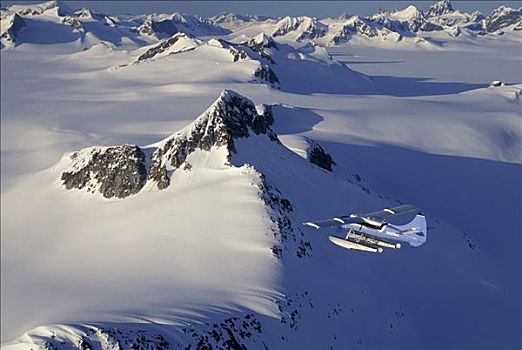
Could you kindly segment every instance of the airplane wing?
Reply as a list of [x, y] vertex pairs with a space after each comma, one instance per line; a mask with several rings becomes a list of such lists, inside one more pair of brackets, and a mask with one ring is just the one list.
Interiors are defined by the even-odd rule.
[[414, 206], [407, 204], [402, 205], [390, 208], [386, 208], [382, 210], [369, 213], [359, 214], [351, 214], [350, 217], [359, 217], [368, 218], [376, 220], [382, 220], [387, 217], [408, 213], [417, 210]]
[[316, 228], [317, 229], [329, 227], [337, 227], [342, 225], [344, 223], [340, 220], [332, 219], [330, 220], [312, 221], [308, 222], [304, 222], [303, 225], [305, 225]]

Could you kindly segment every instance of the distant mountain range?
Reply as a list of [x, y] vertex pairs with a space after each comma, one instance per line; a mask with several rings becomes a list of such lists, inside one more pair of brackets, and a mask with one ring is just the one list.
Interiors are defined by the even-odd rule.
[[2, 23], [1, 34], [2, 46], [8, 46], [22, 42], [32, 26], [37, 26], [43, 21], [56, 23], [68, 26], [75, 35], [83, 39], [90, 34], [102, 40], [125, 37], [130, 41], [151, 42], [164, 39], [178, 33], [184, 33], [195, 37], [222, 36], [239, 34], [246, 30], [250, 32], [261, 32], [284, 40], [301, 41], [312, 41], [324, 45], [336, 45], [348, 42], [358, 37], [376, 41], [396, 42], [430, 32], [444, 32], [451, 36], [458, 36], [464, 33], [472, 36], [493, 34], [500, 35], [505, 32], [522, 30], [522, 10], [501, 6], [485, 16], [479, 12], [467, 13], [454, 9], [449, 0], [444, 0], [434, 4], [426, 11], [422, 11], [413, 6], [397, 11], [383, 11], [367, 17], [344, 14], [336, 18], [327, 18], [321, 19], [305, 16], [274, 18], [263, 16], [252, 16], [224, 13], [208, 18], [178, 13], [168, 14], [152, 14], [136, 16], [114, 16], [87, 9], [73, 10], [61, 1], [52, 1], [36, 5], [14, 5], [1, 10]]

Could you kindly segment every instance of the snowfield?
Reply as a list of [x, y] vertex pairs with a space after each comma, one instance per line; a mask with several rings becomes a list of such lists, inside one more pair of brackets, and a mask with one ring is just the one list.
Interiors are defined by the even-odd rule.
[[[1, 11], [1, 342], [4, 349], [172, 349], [183, 348], [314, 349], [519, 349], [522, 345], [521, 235], [522, 231], [522, 151], [521, 10], [502, 7], [489, 14], [464, 14], [442, 0], [425, 13], [413, 7], [364, 17], [318, 19], [309, 17], [268, 18], [225, 14], [211, 18], [180, 14], [117, 16], [87, 10], [75, 11], [62, 2], [13, 6]], [[428, 215], [428, 241], [424, 246], [374, 254], [344, 250], [328, 242], [328, 232], [302, 227], [301, 222], [378, 209], [409, 202]], [[504, 86], [490, 86], [498, 79]]]

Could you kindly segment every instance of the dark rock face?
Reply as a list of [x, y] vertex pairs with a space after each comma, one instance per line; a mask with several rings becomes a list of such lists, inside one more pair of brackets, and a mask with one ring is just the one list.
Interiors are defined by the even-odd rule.
[[149, 17], [144, 22], [141, 26], [137, 28], [137, 31], [143, 34], [153, 36], [159, 33], [164, 33], [171, 36], [177, 33], [178, 29], [174, 23], [170, 19], [166, 19], [161, 21], [156, 21]]
[[263, 64], [254, 72], [254, 76], [259, 79], [272, 85], [274, 85], [279, 84], [279, 80], [275, 73], [274, 72], [269, 66]]
[[319, 22], [315, 20], [313, 20], [306, 28], [297, 38], [296, 40], [299, 41], [307, 39], [314, 39], [319, 38], [323, 36], [327, 33], [328, 29], [328, 27]]
[[312, 247], [310, 242], [305, 240], [303, 232], [298, 228], [294, 227], [291, 219], [291, 215], [294, 209], [289, 199], [283, 197], [282, 193], [272, 184], [268, 180], [264, 174], [256, 172], [258, 177], [255, 183], [258, 189], [260, 198], [264, 201], [268, 215], [273, 224], [271, 231], [275, 239], [275, 243], [271, 250], [275, 257], [282, 259], [284, 255], [290, 253], [290, 256], [294, 255], [298, 258], [312, 257]]
[[123, 198], [139, 192], [146, 182], [147, 174], [145, 163], [145, 154], [137, 145], [124, 145], [104, 148], [96, 148], [88, 149], [73, 153], [71, 156], [71, 170], [62, 173], [61, 178], [63, 185], [68, 189], [86, 189], [91, 192], [99, 191], [106, 198], [118, 197], [116, 198]]
[[157, 45], [153, 47], [148, 50], [143, 54], [139, 56], [136, 62], [141, 62], [153, 58], [169, 49], [172, 46], [179, 40], [182, 38], [189, 38], [191, 37], [184, 33], [179, 33], [174, 35], [170, 38], [161, 42]]
[[443, 29], [443, 27], [439, 25], [432, 23], [428, 21], [425, 21], [420, 25], [419, 30], [422, 31], [428, 32], [435, 31], [442, 31]]
[[164, 189], [168, 187], [170, 183], [170, 179], [168, 175], [166, 166], [163, 161], [163, 153], [162, 149], [158, 149], [152, 156], [151, 159], [149, 177], [148, 179], [156, 183], [159, 190]]
[[191, 349], [193, 345], [195, 349], [247, 349], [255, 344], [256, 340], [258, 341], [262, 334], [261, 322], [256, 318], [254, 314], [247, 314], [241, 317], [228, 317], [221, 322], [212, 324], [208, 323], [198, 325], [194, 325], [181, 329], [192, 340], [183, 348]]
[[83, 31], [83, 26], [81, 22], [74, 18], [70, 16], [67, 16], [62, 19], [62, 23], [69, 25], [75, 29], [82, 31]]
[[378, 34], [377, 30], [366, 21], [361, 19], [356, 20], [354, 23], [352, 31], [354, 32], [358, 32], [365, 35], [370, 38], [378, 36]]
[[235, 62], [249, 58], [246, 52], [233, 47], [230, 47], [229, 51], [233, 56], [233, 62]]
[[333, 39], [334, 44], [338, 44], [349, 41], [352, 36], [352, 31], [350, 26], [344, 25], [333, 38], [332, 41]]
[[271, 56], [271, 50], [277, 50], [278, 46], [275, 41], [272, 37], [264, 34], [260, 34], [248, 41], [240, 45], [246, 48], [249, 48], [260, 55], [262, 60], [264, 60], [270, 63], [275, 63]]
[[248, 137], [251, 132], [258, 134], [266, 134], [273, 141], [279, 140], [270, 127], [273, 122], [272, 110], [267, 108], [263, 114], [258, 114], [252, 101], [230, 90], [224, 90], [221, 95], [208, 110], [193, 123], [191, 131], [186, 134], [177, 134], [168, 139], [163, 146], [157, 149], [152, 156], [150, 179], [154, 180], [160, 189], [168, 186], [166, 171], [161, 165], [160, 160], [163, 159], [163, 164], [167, 163], [175, 169], [181, 167], [191, 153], [198, 149], [206, 151], [210, 151], [212, 147], [226, 147], [231, 154], [237, 152], [234, 142], [235, 139]]
[[151, 30], [155, 33], [165, 33], [169, 35], [172, 35], [178, 32], [178, 29], [176, 25], [170, 20], [164, 20], [162, 21], [151, 21]]
[[139, 192], [145, 184], [147, 179], [156, 185], [158, 189], [166, 189], [170, 184], [169, 171], [175, 171], [181, 167], [186, 171], [190, 171], [192, 166], [186, 162], [189, 155], [196, 150], [210, 151], [214, 147], [225, 147], [228, 151], [228, 158], [224, 162], [229, 162], [232, 153], [237, 152], [234, 140], [241, 138], [246, 138], [253, 134], [258, 135], [266, 135], [270, 141], [279, 142], [277, 136], [271, 129], [274, 120], [272, 109], [266, 105], [263, 112], [258, 112], [252, 101], [230, 90], [224, 90], [220, 96], [206, 112], [197, 119], [186, 131], [175, 134], [166, 140], [163, 145], [155, 149], [150, 158], [150, 167], [147, 172], [145, 154], [138, 146], [130, 145], [107, 147], [95, 147], [86, 149], [73, 153], [70, 157], [70, 165], [61, 175], [61, 180], [66, 189], [83, 189], [92, 193], [99, 192], [106, 198], [123, 198]]
[[333, 170], [332, 166], [337, 164], [333, 160], [331, 156], [318, 144], [314, 141], [306, 138], [308, 144], [307, 153], [308, 158], [310, 162], [326, 170], [331, 171]]
[[246, 45], [253, 49], [254, 51], [261, 52], [266, 48], [277, 48], [277, 45], [273, 38], [269, 36], [262, 33], [262, 34], [259, 35], [253, 38], [249, 41], [248, 41]]

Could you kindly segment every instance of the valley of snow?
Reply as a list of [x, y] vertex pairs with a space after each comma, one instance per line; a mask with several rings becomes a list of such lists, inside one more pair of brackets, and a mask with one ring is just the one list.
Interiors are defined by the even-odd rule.
[[[276, 20], [225, 21], [215, 18], [208, 26], [185, 24], [186, 35], [146, 35], [148, 22], [100, 15], [85, 19], [81, 31], [64, 22], [59, 3], [52, 2], [39, 15], [15, 8], [25, 23], [10, 42], [3, 37], [1, 55], [1, 317], [2, 349], [202, 348], [204, 343], [215, 348], [335, 349], [517, 349], [522, 347], [522, 261], [522, 101], [522, 31], [515, 30], [477, 35], [463, 27], [456, 37], [450, 30], [418, 32], [397, 42], [358, 36], [338, 44], [330, 40], [339, 20], [324, 20], [305, 36], [298, 32], [277, 36]], [[62, 175], [74, 162], [86, 164], [90, 150], [103, 153], [103, 146], [138, 145], [146, 156], [146, 168], [150, 168], [152, 151], [168, 152], [168, 140], [185, 137], [190, 141], [198, 121], [209, 128], [213, 117], [223, 123], [219, 110], [245, 117], [239, 102], [258, 119], [269, 109], [274, 121], [260, 133], [250, 121], [243, 122], [248, 135], [190, 151], [179, 166], [168, 165], [169, 186], [160, 190], [150, 178], [134, 194], [120, 198], [103, 196], [100, 189], [65, 189]], [[423, 246], [373, 254], [344, 250], [329, 243], [326, 232], [301, 227], [303, 221], [372, 210], [410, 202], [428, 215], [428, 242]], [[310, 142], [317, 142], [336, 162], [331, 173], [306, 159]], [[2, 17], [2, 33], [9, 33], [3, 24], [19, 21], [10, 13]], [[433, 23], [464, 16], [454, 12], [436, 17]], [[301, 29], [311, 23], [289, 19], [284, 24]], [[122, 28], [128, 22], [141, 26], [138, 32]], [[489, 87], [494, 80], [505, 82], [501, 87]], [[413, 14], [396, 12], [389, 19]], [[82, 150], [79, 161], [71, 152]]]

